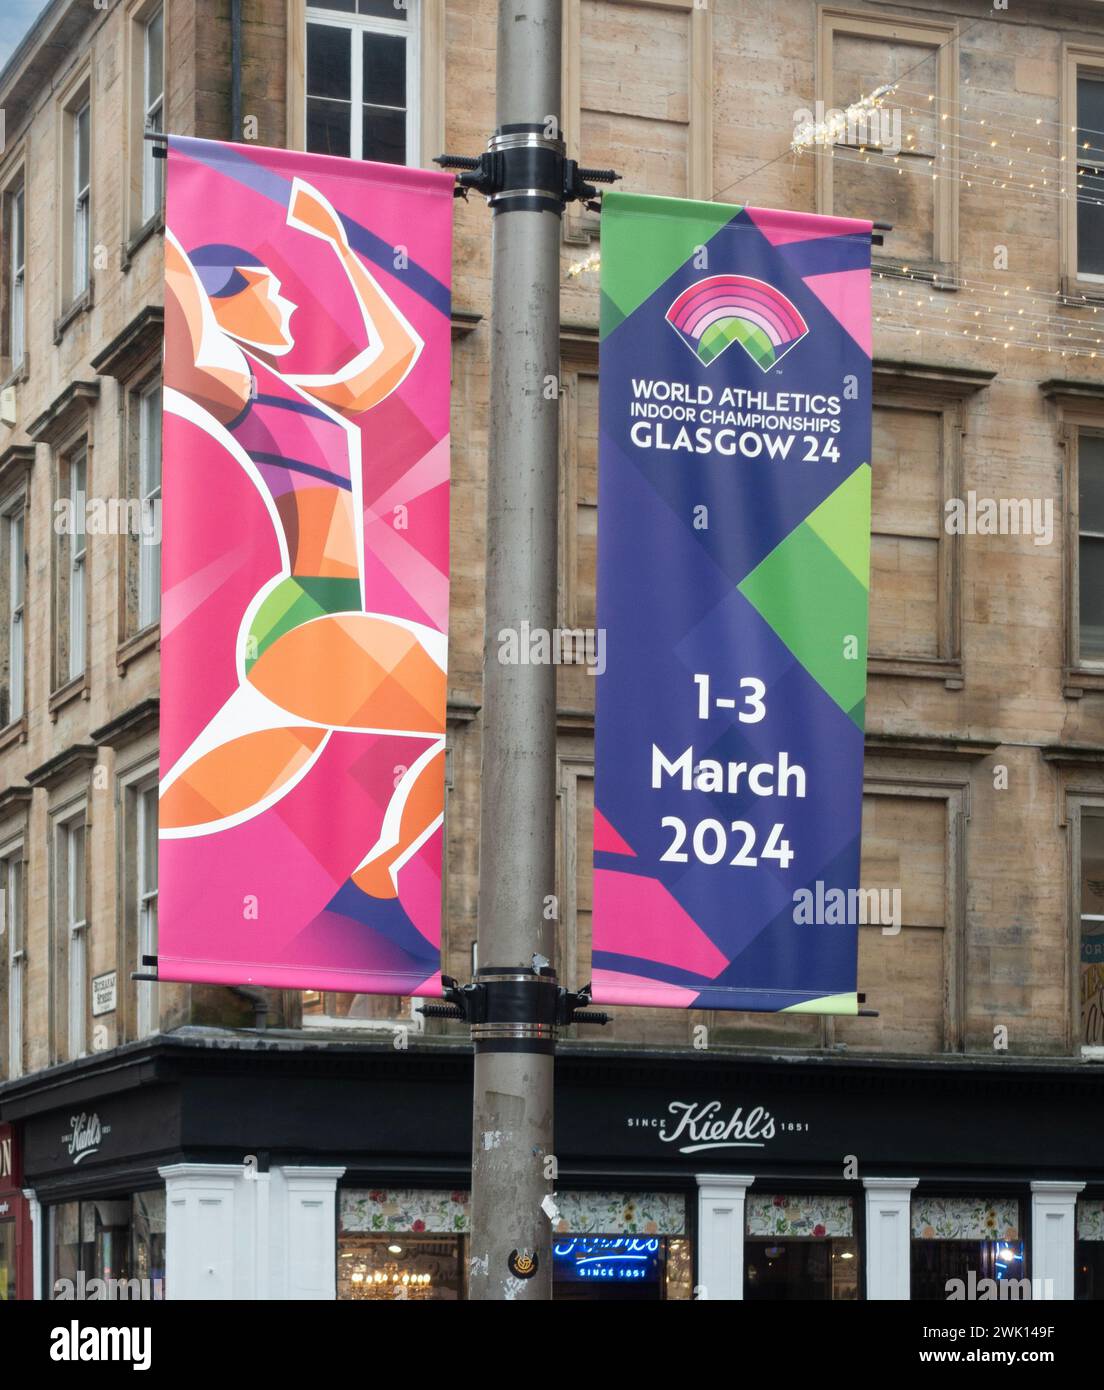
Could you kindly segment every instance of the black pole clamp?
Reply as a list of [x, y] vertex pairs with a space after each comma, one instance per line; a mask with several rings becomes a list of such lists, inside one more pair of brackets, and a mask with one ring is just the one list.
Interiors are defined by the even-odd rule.
[[551, 967], [489, 967], [478, 969], [474, 983], [461, 987], [452, 977], [442, 975], [444, 1004], [425, 1004], [418, 1009], [424, 1017], [462, 1019], [469, 1022], [476, 1051], [553, 1052], [558, 1028], [575, 1023], [606, 1024], [609, 1015], [599, 1012], [584, 1012], [591, 1001], [590, 984], [577, 992], [558, 987]]
[[471, 189], [484, 195], [494, 214], [507, 211], [549, 211], [561, 216], [565, 204], [582, 200], [593, 210], [598, 210], [596, 183], [611, 183], [622, 177], [614, 171], [580, 167], [577, 161], [566, 159], [564, 142], [559, 135], [549, 135], [545, 123], [518, 123], [499, 127], [490, 138], [487, 152], [475, 157], [442, 154], [434, 161], [443, 168], [457, 171], [456, 195], [466, 197]]

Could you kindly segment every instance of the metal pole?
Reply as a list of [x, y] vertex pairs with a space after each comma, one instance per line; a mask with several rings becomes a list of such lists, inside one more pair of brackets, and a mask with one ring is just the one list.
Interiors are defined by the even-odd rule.
[[[542, 170], [563, 170], [560, 113], [562, 0], [500, 0], [497, 45], [497, 128], [489, 149], [506, 153], [507, 187], [490, 199], [493, 215], [490, 427], [481, 787], [481, 839], [477, 982], [487, 988], [487, 1021], [475, 1024], [470, 1296], [474, 1300], [551, 1298], [550, 1220], [540, 1204], [553, 1188], [545, 1160], [553, 1153], [553, 1082], [556, 994], [554, 958], [556, 703], [555, 665], [527, 663], [529, 634], [556, 627], [560, 232], [563, 192]], [[514, 634], [520, 662], [501, 661], [506, 632]]]

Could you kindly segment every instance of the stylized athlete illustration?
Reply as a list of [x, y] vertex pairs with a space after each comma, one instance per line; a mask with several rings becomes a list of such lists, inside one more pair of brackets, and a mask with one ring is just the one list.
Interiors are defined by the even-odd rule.
[[358, 421], [399, 387], [418, 361], [424, 343], [350, 245], [342, 218], [323, 194], [300, 177], [293, 177], [286, 209], [287, 228], [325, 244], [347, 278], [363, 327], [363, 348], [329, 373], [307, 374], [280, 368], [296, 342], [296, 315], [325, 312], [321, 305], [302, 309], [282, 296], [280, 280], [256, 255], [229, 244], [182, 245], [172, 229], [166, 229], [165, 408], [213, 437], [225, 452], [226, 467], [245, 469], [269, 513], [280, 556], [280, 569], [255, 595], [242, 617], [237, 646], [237, 686], [161, 779], [160, 834], [164, 840], [211, 836], [242, 825], [279, 803], [309, 774], [333, 736], [342, 732], [384, 735], [397, 741], [395, 786], [380, 826], [339, 893], [344, 917], [361, 918], [354, 901], [361, 895], [382, 904], [397, 897], [403, 866], [442, 822], [446, 636], [435, 628], [385, 611], [365, 580], [364, 541], [365, 460]]

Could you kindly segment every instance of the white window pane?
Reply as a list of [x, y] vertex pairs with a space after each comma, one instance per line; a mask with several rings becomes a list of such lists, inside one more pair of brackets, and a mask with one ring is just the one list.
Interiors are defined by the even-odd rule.
[[146, 30], [146, 102], [147, 108], [151, 107], [162, 93], [163, 87], [163, 13], [159, 11], [148, 23]]
[[10, 683], [9, 722], [14, 722], [22, 717], [24, 710], [24, 684], [25, 680], [24, 659], [24, 626], [22, 613], [12, 619], [9, 657]]
[[76, 207], [74, 222], [74, 238], [73, 293], [75, 297], [84, 292], [88, 286], [89, 241], [88, 228], [88, 203], [82, 199]]
[[90, 116], [89, 107], [85, 106], [75, 117], [75, 184], [78, 195], [87, 187], [89, 180], [90, 150]]
[[73, 679], [80, 675], [84, 669], [85, 600], [84, 587], [84, 567], [82, 563], [73, 567], [70, 583], [69, 677]]
[[14, 196], [12, 207], [12, 246], [13, 264], [22, 272], [24, 261], [24, 190], [20, 189]]
[[149, 788], [141, 794], [141, 831], [142, 859], [141, 892], [146, 895], [156, 892], [158, 880], [158, 819], [157, 788]]
[[70, 924], [79, 923], [85, 921], [85, 831], [83, 825], [72, 826], [69, 832], [69, 874], [70, 896], [69, 900]]
[[22, 510], [9, 519], [10, 535], [9, 539], [10, 555], [10, 582], [11, 606], [13, 611], [22, 607], [24, 596], [24, 571], [25, 527], [24, 514]]
[[159, 489], [161, 480], [161, 391], [159, 385], [142, 397], [140, 427], [140, 487], [142, 499], [147, 498]]

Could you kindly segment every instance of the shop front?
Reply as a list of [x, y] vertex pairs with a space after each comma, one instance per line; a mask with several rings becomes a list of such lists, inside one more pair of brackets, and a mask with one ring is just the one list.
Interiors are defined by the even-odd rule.
[[32, 1269], [32, 1231], [30, 1206], [22, 1191], [22, 1166], [18, 1131], [12, 1125], [0, 1123], [0, 1302], [31, 1297]]
[[[1002, 1296], [1104, 1299], [1104, 1071], [1072, 1063], [951, 1058], [920, 1062], [759, 1054], [637, 1053], [569, 1042], [557, 1058], [555, 1203], [550, 1211], [555, 1299], [825, 1301]], [[274, 1033], [260, 1038], [192, 1028], [0, 1087], [0, 1113], [23, 1137], [23, 1185], [37, 1214], [34, 1268], [38, 1297], [124, 1296], [221, 1299], [464, 1300], [470, 1250], [471, 1052], [463, 1043], [428, 1038], [401, 1052], [378, 1042], [334, 1042]]]

